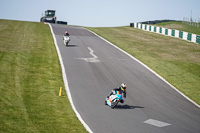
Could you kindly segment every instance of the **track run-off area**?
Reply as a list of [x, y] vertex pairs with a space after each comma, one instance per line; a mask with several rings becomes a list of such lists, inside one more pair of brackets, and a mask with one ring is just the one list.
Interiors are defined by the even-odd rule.
[[[67, 82], [65, 82], [66, 88], [69, 89], [68, 95], [73, 105], [72, 105], [83, 124], [84, 123], [89, 132], [100, 133], [122, 133], [120, 132], [129, 133], [169, 133], [196, 133], [200, 132], [200, 109], [179, 93], [172, 87], [136, 60], [127, 54], [91, 32], [81, 27], [77, 27], [51, 24], [58, 48], [61, 60], [62, 60]], [[127, 97], [122, 105], [121, 102], [114, 110], [104, 104], [105, 98], [112, 89], [119, 86], [123, 81], [127, 86]], [[63, 37], [64, 31], [68, 31], [70, 33], [71, 39], [69, 46], [65, 46], [63, 42]]]

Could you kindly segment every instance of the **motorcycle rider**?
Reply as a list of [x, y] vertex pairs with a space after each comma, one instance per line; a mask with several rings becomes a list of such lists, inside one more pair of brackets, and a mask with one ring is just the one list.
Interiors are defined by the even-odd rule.
[[70, 41], [70, 36], [68, 32], [66, 30], [63, 37], [63, 40], [68, 38], [68, 41]]
[[[109, 98], [109, 96], [117, 94], [123, 94], [123, 97], [126, 98], [126, 84], [123, 83], [117, 88], [112, 89], [108, 96], [106, 97]], [[122, 103], [125, 101], [123, 100], [119, 101]]]

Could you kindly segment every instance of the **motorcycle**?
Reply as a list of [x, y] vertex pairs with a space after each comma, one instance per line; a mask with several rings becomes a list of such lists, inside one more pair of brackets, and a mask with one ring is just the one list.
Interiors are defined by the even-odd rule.
[[66, 46], [68, 45], [70, 40], [70, 36], [63, 36], [63, 41]]
[[114, 94], [116, 95], [112, 95], [107, 98], [106, 97], [105, 104], [106, 105], [107, 105], [111, 107], [113, 110], [122, 99], [123, 101], [123, 98], [121, 94]]

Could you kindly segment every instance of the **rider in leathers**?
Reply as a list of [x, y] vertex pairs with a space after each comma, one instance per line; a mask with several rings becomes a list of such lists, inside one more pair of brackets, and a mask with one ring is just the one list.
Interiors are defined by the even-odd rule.
[[[114, 95], [118, 93], [119, 94], [123, 94], [123, 97], [126, 98], [126, 84], [123, 83], [119, 86], [121, 87], [115, 88], [113, 89], [107, 97], [108, 98], [110, 97], [108, 96]], [[125, 101], [123, 100], [119, 101], [122, 103]]]
[[65, 33], [63, 37], [63, 41], [64, 40], [64, 36], [67, 37], [69, 37], [69, 42], [70, 40], [70, 35], [66, 30]]

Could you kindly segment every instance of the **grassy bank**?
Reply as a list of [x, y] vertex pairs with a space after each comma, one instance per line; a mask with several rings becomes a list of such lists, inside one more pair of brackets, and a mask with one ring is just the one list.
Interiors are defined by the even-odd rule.
[[111, 28], [88, 28], [116, 45], [122, 49], [126, 51], [141, 61], [159, 74], [163, 77], [178, 89], [197, 103], [200, 104], [200, 47], [199, 45], [182, 40], [161, 35], [155, 33], [147, 32], [139, 29], [135, 29], [131, 27], [115, 27]]
[[17, 21], [0, 20], [0, 132], [6, 132], [4, 133], [13, 132], [25, 133], [38, 132], [56, 132], [60, 133], [65, 132], [87, 132], [78, 119], [72, 109], [64, 90], [62, 98], [58, 96], [60, 87], [64, 87], [60, 65], [56, 51], [50, 31], [49, 26], [42, 23], [25, 22]]
[[173, 29], [174, 29], [187, 32], [196, 34], [200, 35], [200, 27], [198, 28], [194, 26], [191, 26], [187, 24], [185, 24], [181, 22], [163, 22], [165, 23], [161, 23], [155, 24], [155, 25], [166, 28]]

